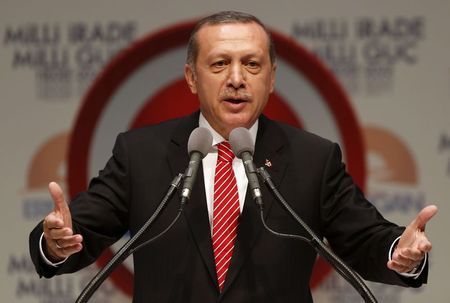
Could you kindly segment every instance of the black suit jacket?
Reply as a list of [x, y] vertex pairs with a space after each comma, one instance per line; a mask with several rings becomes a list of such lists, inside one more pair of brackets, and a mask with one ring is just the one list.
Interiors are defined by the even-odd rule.
[[[309, 286], [309, 281], [316, 255], [315, 251], [303, 242], [275, 237], [262, 228], [257, 207], [248, 195], [240, 219], [234, 253], [222, 294], [218, 289], [211, 240], [211, 232], [206, 205], [202, 168], [199, 175], [183, 217], [166, 235], [134, 255], [134, 302], [193, 302], [197, 303], [226, 302], [312, 302]], [[404, 229], [385, 220], [364, 197], [345, 170], [338, 145], [301, 130], [261, 117], [256, 142], [254, 160], [258, 167], [264, 165], [267, 159], [272, 165], [268, 169], [275, 183], [296, 212], [319, 235], [327, 238], [333, 250], [366, 279], [392, 284], [418, 286], [426, 281], [426, 271], [417, 280], [405, 279], [386, 268], [388, 248]], [[70, 205], [75, 232], [83, 234], [84, 250], [70, 257], [65, 263], [57, 268], [46, 266], [39, 257], [38, 241], [42, 231], [42, 223], [30, 234], [30, 252], [39, 274], [46, 277], [75, 271], [95, 261], [99, 254], [129, 230], [134, 234], [154, 212], [174, 176], [185, 169], [188, 163], [187, 142], [191, 131], [198, 126], [198, 113], [189, 116], [118, 135], [112, 156], [103, 170], [91, 181], [88, 191], [77, 196]], [[305, 235], [299, 226], [271, 196], [269, 192], [263, 189], [266, 216], [269, 227], [281, 232]], [[180, 199], [175, 196], [143, 240], [148, 239], [163, 230], [173, 219], [178, 209]]]

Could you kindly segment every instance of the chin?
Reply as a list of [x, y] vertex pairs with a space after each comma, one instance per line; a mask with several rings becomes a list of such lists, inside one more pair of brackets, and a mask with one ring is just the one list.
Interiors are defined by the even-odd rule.
[[236, 120], [238, 121], [234, 121], [227, 123], [230, 127], [232, 129], [239, 127], [243, 127], [248, 128], [252, 125], [251, 124], [248, 120]]
[[231, 114], [229, 115], [228, 115], [224, 121], [225, 121], [227, 125], [233, 126], [233, 128], [240, 127], [250, 127], [252, 123], [252, 119], [248, 115], [238, 114]]

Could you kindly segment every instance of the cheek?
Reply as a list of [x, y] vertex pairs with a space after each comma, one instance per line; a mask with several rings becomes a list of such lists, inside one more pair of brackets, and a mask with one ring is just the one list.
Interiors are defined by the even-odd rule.
[[259, 102], [264, 102], [266, 98], [267, 99], [268, 99], [268, 95], [272, 92], [272, 83], [267, 78], [265, 79], [258, 79], [260, 80], [254, 82], [253, 89], [253, 94], [258, 97]]
[[197, 87], [204, 93], [202, 94], [210, 96], [218, 93], [220, 89], [221, 85], [221, 80], [213, 77], [205, 77], [201, 79], [200, 78], [198, 83], [201, 84]]

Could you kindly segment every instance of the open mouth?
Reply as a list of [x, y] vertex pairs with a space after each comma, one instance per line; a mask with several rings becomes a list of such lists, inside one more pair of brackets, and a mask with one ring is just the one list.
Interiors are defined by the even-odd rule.
[[238, 104], [246, 102], [247, 101], [243, 99], [227, 98], [225, 99], [224, 100], [224, 101], [229, 102], [234, 104]]

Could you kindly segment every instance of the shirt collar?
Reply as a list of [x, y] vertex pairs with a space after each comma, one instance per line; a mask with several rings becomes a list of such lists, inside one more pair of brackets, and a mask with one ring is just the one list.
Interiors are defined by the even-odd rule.
[[[199, 122], [199, 126], [202, 127], [207, 128], [211, 133], [213, 137], [213, 146], [226, 140], [217, 132], [213, 129], [207, 120], [201, 112], [200, 111]], [[250, 128], [249, 131], [252, 139], [253, 145], [254, 148], [256, 137], [258, 129], [258, 123], [259, 125], [258, 118]]]

